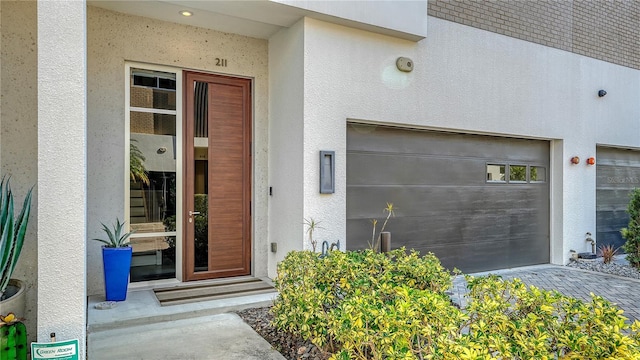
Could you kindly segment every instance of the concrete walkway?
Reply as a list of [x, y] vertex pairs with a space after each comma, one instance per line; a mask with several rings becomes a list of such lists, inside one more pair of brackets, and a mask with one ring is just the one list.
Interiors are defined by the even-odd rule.
[[126, 301], [117, 303], [115, 308], [100, 310], [95, 307], [102, 303], [105, 298], [93, 296], [88, 299], [87, 359], [92, 360], [265, 360], [284, 360], [284, 357], [259, 335], [237, 315], [229, 312], [254, 307], [261, 307], [271, 305], [276, 293], [246, 296], [161, 307], [152, 290], [143, 290], [129, 291]]
[[87, 359], [94, 360], [134, 359], [163, 360], [284, 360], [283, 356], [271, 347], [269, 343], [261, 337], [236, 314], [227, 313], [222, 314], [135, 326], [103, 331], [89, 335]]
[[[640, 320], [640, 280], [602, 273], [583, 270], [564, 266], [548, 265], [540, 265], [520, 268], [493, 271], [473, 275], [478, 276], [493, 274], [499, 275], [506, 279], [520, 278], [526, 285], [532, 285], [545, 290], [556, 290], [565, 295], [584, 300], [591, 301], [590, 292], [598, 295], [615, 304], [625, 312], [624, 316], [632, 320]], [[452, 299], [463, 307], [465, 304], [466, 283], [463, 277], [457, 277], [454, 282]]]

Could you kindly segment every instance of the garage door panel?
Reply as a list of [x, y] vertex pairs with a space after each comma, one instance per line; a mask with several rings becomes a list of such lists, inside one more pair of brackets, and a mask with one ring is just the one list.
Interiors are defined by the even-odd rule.
[[612, 190], [607, 188], [603, 188], [599, 187], [601, 188], [597, 188], [598, 196], [597, 209], [599, 211], [616, 211], [614, 210], [626, 211], [627, 206], [630, 199], [630, 189], [618, 189]]
[[467, 273], [500, 269], [539, 264], [548, 263], [548, 249], [540, 246], [531, 246], [531, 242], [521, 242], [514, 245], [498, 247], [486, 246], [479, 245], [470, 249], [468, 246], [460, 245], [437, 248], [432, 251], [440, 260], [445, 268], [452, 269], [455, 267]]
[[[394, 243], [403, 244], [420, 244], [420, 246], [437, 244], [442, 245], [488, 243], [509, 243], [519, 238], [528, 239], [539, 235], [539, 229], [540, 223], [531, 220], [533, 216], [529, 211], [516, 214], [505, 212], [481, 212], [460, 210], [437, 214], [427, 217], [397, 217], [390, 220], [386, 228], [392, 235]], [[349, 236], [349, 247], [362, 249], [367, 247], [367, 241], [371, 240], [372, 226], [370, 219], [349, 219], [347, 226], [354, 236]], [[378, 231], [381, 227], [383, 220], [378, 220]]]
[[[375, 126], [350, 124], [348, 128], [347, 139], [349, 150], [353, 152], [374, 150], [381, 153], [416, 154], [438, 154], [442, 156], [482, 158], [484, 153], [489, 153], [495, 159], [534, 161], [548, 156], [548, 143], [543, 141], [494, 137], [490, 136], [457, 134], [428, 131], [408, 130], [381, 126]], [[429, 138], [428, 142], [424, 141], [425, 137]], [[482, 152], [477, 151], [481, 148]]]
[[[453, 163], [449, 157], [440, 156], [408, 155], [371, 153], [350, 153], [351, 166], [347, 168], [348, 185], [380, 185], [385, 184], [418, 185], [424, 184], [437, 185], [446, 185], [451, 184], [451, 179], [457, 179], [456, 184], [469, 185], [485, 184], [484, 174], [486, 162], [475, 159], [458, 159]], [[470, 174], [476, 176], [468, 176]]]
[[392, 248], [398, 248], [403, 246], [425, 252], [431, 251], [437, 254], [448, 268], [457, 267], [464, 271], [478, 271], [506, 267], [545, 263], [549, 262], [549, 183], [502, 183], [486, 181], [487, 164], [522, 165], [549, 167], [549, 142], [494, 137], [427, 132], [378, 127], [369, 132], [347, 128], [347, 249], [366, 249], [371, 239], [372, 228], [371, 219], [376, 218], [380, 227], [386, 214], [382, 212], [387, 202], [393, 203], [396, 210], [386, 229], [392, 233]]
[[[445, 234], [443, 230], [429, 231], [403, 232], [398, 230], [399, 226], [389, 226], [392, 236], [392, 248], [398, 248], [402, 246], [420, 251], [421, 255], [431, 252], [438, 256], [445, 268], [451, 269], [455, 267], [466, 272], [484, 271], [502, 268], [547, 263], [549, 250], [547, 238], [531, 238], [530, 234], [525, 234], [506, 236], [499, 230], [506, 224], [496, 224], [494, 236], [474, 237], [467, 237], [462, 241], [451, 241], [447, 239], [453, 236], [460, 236], [461, 232], [451, 227], [451, 233]], [[369, 248], [367, 242], [371, 240], [370, 236], [366, 239], [362, 239], [357, 246], [353, 247], [350, 238], [349, 248], [353, 250]], [[364, 222], [358, 225], [371, 232], [371, 223]], [[349, 229], [353, 224], [348, 224]]]
[[622, 246], [625, 242], [619, 231], [628, 225], [629, 218], [626, 211], [630, 197], [630, 192], [635, 188], [640, 186], [640, 151], [614, 148], [597, 147], [596, 182], [596, 240], [599, 245], [612, 245], [616, 247]]
[[519, 187], [514, 188], [502, 186], [469, 187], [455, 186], [408, 186], [389, 185], [387, 186], [349, 186], [347, 196], [348, 210], [347, 214], [348, 218], [379, 218], [384, 216], [383, 210], [388, 202], [393, 203], [397, 209], [396, 215], [428, 216], [433, 214], [462, 209], [466, 209], [471, 211], [514, 210], [538, 209], [548, 201], [548, 186]]

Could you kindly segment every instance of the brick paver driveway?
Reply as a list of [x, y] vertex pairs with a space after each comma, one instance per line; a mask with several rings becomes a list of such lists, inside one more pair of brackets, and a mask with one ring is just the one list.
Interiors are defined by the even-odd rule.
[[[514, 269], [491, 271], [489, 273], [499, 275], [506, 279], [519, 278], [526, 284], [535, 286], [547, 290], [557, 290], [565, 295], [584, 300], [590, 300], [590, 292], [602, 296], [625, 311], [624, 316], [632, 320], [640, 320], [640, 280], [633, 279], [577, 269], [563, 266], [547, 265], [541, 265]], [[452, 298], [456, 302], [464, 306], [464, 300], [463, 295], [466, 291], [466, 284], [463, 277], [457, 277], [454, 282]], [[480, 276], [488, 273], [473, 274]]]

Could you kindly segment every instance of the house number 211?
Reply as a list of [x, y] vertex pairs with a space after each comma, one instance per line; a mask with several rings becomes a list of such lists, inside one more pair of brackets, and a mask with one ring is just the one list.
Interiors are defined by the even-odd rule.
[[221, 58], [215, 58], [215, 66], [226, 67], [227, 67], [227, 59]]

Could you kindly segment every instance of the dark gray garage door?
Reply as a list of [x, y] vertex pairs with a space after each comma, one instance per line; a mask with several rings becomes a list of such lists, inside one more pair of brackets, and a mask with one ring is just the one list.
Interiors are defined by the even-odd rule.
[[596, 233], [598, 245], [612, 244], [616, 247], [623, 245], [625, 241], [621, 236], [620, 229], [627, 226], [629, 218], [626, 212], [630, 191], [636, 187], [640, 187], [640, 151], [601, 147], [597, 147], [596, 164]]
[[418, 250], [422, 253], [433, 252], [439, 257], [445, 267], [471, 272], [549, 262], [549, 142], [543, 141], [421, 131], [367, 125], [349, 124], [347, 134], [347, 245], [350, 250], [366, 248], [372, 232], [371, 218], [382, 219], [386, 202], [392, 202], [397, 209], [395, 218], [391, 219], [387, 228], [392, 234], [392, 249], [404, 246]]

